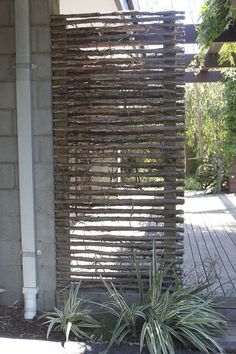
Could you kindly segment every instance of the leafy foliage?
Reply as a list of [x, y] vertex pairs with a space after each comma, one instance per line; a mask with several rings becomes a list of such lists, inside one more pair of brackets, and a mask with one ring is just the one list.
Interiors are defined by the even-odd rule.
[[190, 286], [182, 287], [177, 277], [175, 279], [175, 288], [163, 291], [163, 285], [165, 278], [170, 272], [173, 265], [168, 265], [164, 270], [158, 269], [155, 248], [153, 246], [153, 252], [152, 263], [150, 268], [149, 285], [148, 290], [144, 291], [141, 275], [137, 266], [137, 277], [139, 285], [139, 300], [136, 304], [129, 305], [122, 294], [119, 293], [113, 284], [109, 285], [104, 282], [111, 299], [107, 306], [110, 311], [117, 319], [107, 350], [115, 343], [119, 344], [129, 335], [138, 337], [140, 344], [140, 352], [146, 343], [151, 354], [175, 354], [175, 341], [180, 342], [186, 346], [190, 344], [201, 351], [207, 353], [212, 351], [221, 353], [224, 351], [214, 338], [218, 334], [226, 327], [226, 323], [222, 317], [213, 309], [213, 298], [202, 299], [201, 294], [207, 286], [198, 286], [194, 287]]
[[185, 181], [185, 190], [192, 190], [196, 191], [201, 190], [201, 186], [199, 182], [194, 177], [190, 176], [191, 177], [187, 177]]
[[205, 190], [209, 187], [213, 185], [217, 179], [218, 171], [218, 164], [210, 163], [202, 163], [198, 168], [196, 172], [196, 178], [199, 183], [200, 183], [201, 187], [201, 189]]
[[[204, 164], [213, 167], [211, 168], [214, 172], [214, 180], [217, 179], [217, 172], [224, 173], [230, 164], [230, 160], [228, 151], [228, 147], [225, 142], [227, 137], [228, 131], [225, 112], [227, 102], [224, 94], [225, 86], [221, 83], [216, 83], [212, 84], [191, 84], [186, 87], [185, 105], [186, 121], [186, 140], [187, 162], [187, 176], [195, 176], [197, 170], [200, 165]], [[201, 179], [201, 184], [206, 183]], [[200, 177], [203, 176], [201, 172]]]
[[80, 284], [76, 285], [76, 286], [72, 285], [70, 289], [69, 295], [62, 310], [55, 307], [53, 312], [46, 312], [42, 317], [46, 318], [47, 321], [43, 324], [48, 324], [47, 337], [48, 338], [52, 330], [61, 331], [65, 334], [66, 341], [68, 341], [71, 331], [76, 337], [80, 337], [89, 339], [89, 335], [85, 331], [84, 329], [93, 328], [97, 328], [101, 326], [96, 320], [91, 317], [91, 310], [83, 306], [84, 301], [80, 298], [78, 298], [78, 294], [80, 286]]
[[[220, 83], [216, 83], [212, 84], [191, 84], [187, 85], [185, 98], [186, 120], [186, 132], [187, 144], [192, 150], [197, 157], [202, 158], [209, 159], [216, 153], [223, 153], [223, 148], [222, 144], [225, 139], [226, 134], [225, 130], [226, 130], [224, 118], [225, 110], [225, 103], [223, 98], [224, 92], [224, 86]], [[200, 142], [199, 140], [202, 140], [203, 148], [203, 156], [199, 156], [201, 147], [199, 146]]]
[[207, 0], [204, 4], [201, 9], [200, 16], [201, 21], [197, 28], [198, 32], [198, 36], [197, 40], [202, 47], [206, 49], [210, 47], [215, 39], [229, 26], [231, 20], [229, 16], [230, 12], [230, 0]]
[[223, 73], [224, 81], [224, 98], [226, 103], [225, 114], [226, 133], [225, 144], [225, 148], [227, 155], [228, 160], [231, 162], [233, 158], [236, 154], [236, 72], [234, 68]]
[[227, 63], [227, 61], [230, 66], [235, 66], [235, 60], [236, 48], [236, 44], [234, 43], [224, 43], [219, 52], [219, 61], [218, 59], [219, 64]]
[[[211, 47], [215, 39], [218, 37], [234, 23], [236, 19], [236, 8], [231, 5], [230, 0], [207, 0], [201, 9], [200, 18], [200, 24], [197, 26], [198, 34], [197, 40], [200, 46], [200, 50], [199, 57], [201, 63], [204, 59], [204, 57], [208, 48]], [[231, 65], [235, 65], [233, 53], [234, 55], [236, 52], [236, 47], [234, 43], [229, 43], [223, 45], [220, 52], [220, 63], [227, 62]]]

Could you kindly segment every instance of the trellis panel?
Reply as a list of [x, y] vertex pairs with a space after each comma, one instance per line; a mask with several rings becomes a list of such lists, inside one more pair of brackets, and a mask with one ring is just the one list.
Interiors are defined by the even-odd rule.
[[62, 288], [72, 282], [82, 281], [82, 286], [87, 289], [101, 287], [100, 275], [127, 290], [136, 288], [134, 253], [140, 263], [144, 278], [148, 275], [151, 251], [154, 239], [159, 260], [164, 265], [174, 261], [176, 265], [176, 269], [180, 274], [183, 255], [183, 226], [182, 212], [184, 181], [184, 129], [183, 106], [184, 84], [184, 59], [181, 45], [184, 41], [183, 14], [179, 12], [130, 12], [103, 14], [60, 15], [52, 17], [52, 70], [55, 177], [55, 202], [57, 249], [57, 288]]

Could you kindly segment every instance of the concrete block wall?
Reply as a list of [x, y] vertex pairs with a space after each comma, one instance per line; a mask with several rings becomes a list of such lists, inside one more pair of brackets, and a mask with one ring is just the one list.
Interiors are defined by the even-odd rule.
[[52, 121], [51, 82], [51, 54], [50, 31], [50, 14], [59, 12], [59, 5], [57, 1], [51, 2], [48, 0], [31, 0], [31, 15], [32, 35], [31, 39], [33, 72], [32, 73], [32, 91], [33, 113], [34, 154], [35, 170], [36, 225], [37, 247], [41, 254], [38, 258], [39, 290], [39, 307], [43, 309], [48, 309], [53, 307], [55, 303], [56, 271], [55, 241], [54, 218], [54, 187], [53, 154]]
[[[41, 251], [38, 260], [39, 292], [38, 303], [40, 309], [49, 309], [54, 305], [56, 280], [54, 213], [54, 189], [53, 166], [52, 121], [51, 98], [51, 66], [50, 43], [50, 14], [59, 12], [59, 0], [31, 0], [31, 38], [32, 60], [33, 67], [32, 72], [32, 107], [34, 158], [36, 217], [37, 248]], [[16, 103], [15, 84], [15, 47], [14, 24], [14, 0], [0, 0], [0, 288], [4, 288], [8, 291], [0, 296], [0, 304], [11, 304], [16, 300], [22, 301], [22, 278], [20, 224], [17, 143]]]
[[10, 304], [22, 299], [22, 281], [21, 258], [20, 227], [19, 206], [18, 169], [17, 135], [16, 132], [16, 112], [15, 77], [15, 46], [14, 23], [14, 0], [1, 0], [0, 3], [0, 287], [8, 290], [0, 296], [0, 303], [6, 304]]

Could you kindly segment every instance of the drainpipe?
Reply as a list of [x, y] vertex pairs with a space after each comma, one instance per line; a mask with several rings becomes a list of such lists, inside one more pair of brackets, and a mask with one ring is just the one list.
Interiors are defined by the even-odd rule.
[[38, 288], [36, 263], [35, 221], [34, 183], [33, 166], [32, 115], [31, 98], [31, 59], [30, 36], [30, 21], [29, 0], [15, 0], [15, 28], [16, 50], [16, 96], [18, 136], [18, 154], [19, 176], [20, 206], [21, 234], [22, 259], [23, 275], [23, 289], [25, 310], [24, 315], [25, 319], [32, 319], [36, 314], [36, 297], [38, 292]]

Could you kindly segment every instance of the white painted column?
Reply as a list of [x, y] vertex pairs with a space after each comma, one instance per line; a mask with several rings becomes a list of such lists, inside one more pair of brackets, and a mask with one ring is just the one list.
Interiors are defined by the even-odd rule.
[[18, 144], [19, 178], [20, 198], [21, 235], [22, 249], [23, 281], [23, 289], [25, 304], [25, 318], [30, 319], [34, 317], [36, 313], [36, 295], [38, 291], [36, 259], [35, 226], [35, 212], [34, 189], [33, 156], [32, 121], [31, 92], [31, 59], [30, 36], [30, 23], [29, 0], [15, 0], [15, 25], [16, 47], [16, 86], [17, 108]]
[[117, 7], [118, 11], [125, 11], [129, 10], [129, 8], [127, 0], [115, 0], [115, 3]]
[[[141, 9], [140, 8], [139, 4], [139, 0], [114, 0], [117, 7], [118, 11], [137, 10]], [[236, 0], [232, 0], [232, 1], [236, 1]]]

